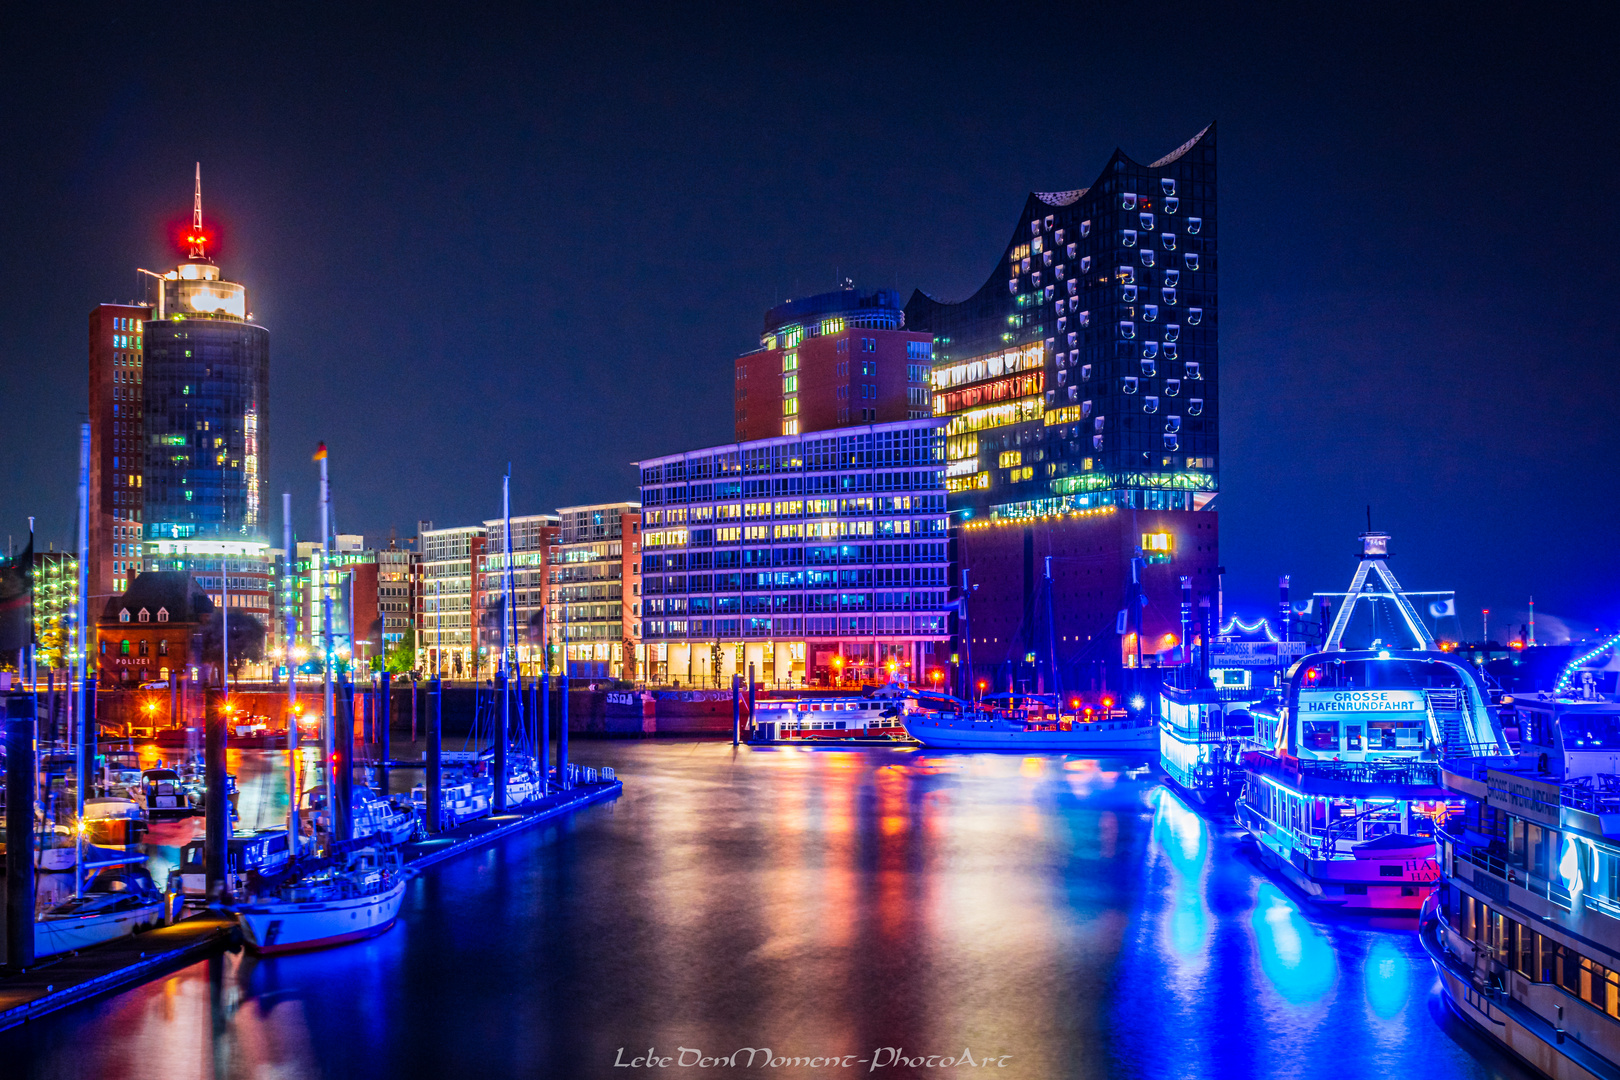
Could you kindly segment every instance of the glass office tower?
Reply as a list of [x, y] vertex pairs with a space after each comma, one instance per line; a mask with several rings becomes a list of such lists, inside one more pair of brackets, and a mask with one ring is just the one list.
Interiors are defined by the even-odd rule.
[[158, 304], [145, 326], [145, 406], [144, 531], [147, 569], [191, 571], [217, 604], [221, 602], [223, 574], [229, 574], [231, 608], [247, 610], [268, 624], [271, 618], [268, 510], [264, 497], [269, 395], [269, 332], [251, 320], [244, 286], [221, 279], [219, 268], [197, 252], [159, 280]]

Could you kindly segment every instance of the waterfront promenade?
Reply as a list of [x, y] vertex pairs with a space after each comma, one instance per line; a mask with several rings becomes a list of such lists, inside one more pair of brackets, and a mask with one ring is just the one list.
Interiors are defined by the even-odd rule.
[[[943, 755], [908, 749], [733, 749], [727, 742], [657, 741], [578, 744], [577, 758], [618, 769], [625, 794], [446, 862], [413, 882], [398, 927], [351, 948], [265, 960], [227, 952], [136, 988], [0, 1033], [0, 1055], [27, 1077], [443, 1077], [640, 1075], [615, 1065], [615, 1057], [767, 1046], [780, 1055], [995, 1055], [1006, 1077], [1305, 1077], [1321, 1075], [1516, 1078], [1523, 1074], [1443, 1013], [1411, 921], [1334, 920], [1308, 910], [1249, 861], [1236, 834], [1191, 812], [1151, 776], [1063, 756]], [[855, 1076], [856, 1069], [763, 1068], [721, 1070], [737, 1076]], [[882, 1066], [875, 1075], [972, 1075], [967, 1071]], [[711, 1075], [671, 1064], [647, 1075]]]

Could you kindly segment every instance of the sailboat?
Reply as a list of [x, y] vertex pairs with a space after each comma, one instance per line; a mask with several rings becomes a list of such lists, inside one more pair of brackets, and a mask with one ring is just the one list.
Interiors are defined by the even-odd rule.
[[[258, 882], [254, 896], [231, 907], [243, 931], [244, 942], [251, 951], [266, 955], [320, 948], [374, 936], [388, 930], [398, 917], [411, 871], [404, 867], [397, 848], [379, 842], [379, 837], [341, 841], [329, 830], [325, 857], [294, 859], [283, 877]], [[322, 794], [335, 791], [333, 768], [333, 690], [331, 676], [332, 606], [326, 583], [326, 568], [330, 559], [330, 491], [324, 442], [314, 457], [320, 464], [321, 516], [321, 556], [319, 572], [323, 595], [323, 628], [326, 662], [323, 774]], [[288, 837], [297, 845], [297, 798], [289, 808]], [[354, 815], [354, 805], [332, 807], [337, 814]], [[289, 750], [289, 760], [296, 767], [296, 754]], [[353, 769], [352, 761], [345, 760], [341, 767]]]

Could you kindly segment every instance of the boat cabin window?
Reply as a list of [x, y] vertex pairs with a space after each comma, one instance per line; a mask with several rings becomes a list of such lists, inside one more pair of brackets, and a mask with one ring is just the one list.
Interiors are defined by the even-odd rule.
[[1558, 717], [1557, 721], [1563, 740], [1564, 749], [1611, 749], [1620, 748], [1620, 715], [1609, 713], [1592, 713], [1588, 714], [1566, 714]]
[[1340, 749], [1338, 720], [1309, 720], [1304, 722], [1303, 748], [1314, 751], [1336, 751]]
[[1345, 730], [1346, 738], [1346, 750], [1353, 752], [1362, 751], [1362, 730], [1360, 725], [1348, 725]]
[[1425, 721], [1415, 720], [1383, 720], [1368, 722], [1368, 750], [1401, 750], [1420, 749], [1424, 746]]

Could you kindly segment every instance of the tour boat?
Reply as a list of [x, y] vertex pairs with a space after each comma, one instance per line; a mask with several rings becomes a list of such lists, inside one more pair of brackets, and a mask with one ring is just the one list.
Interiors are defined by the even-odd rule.
[[914, 697], [902, 688], [885, 687], [868, 696], [812, 697], [775, 700], [756, 699], [750, 721], [750, 742], [763, 743], [791, 740], [905, 739], [906, 735], [901, 714], [915, 707]]
[[35, 924], [35, 956], [42, 957], [85, 948], [132, 934], [159, 924], [162, 920], [163, 898], [147, 871], [139, 867], [120, 867], [102, 871], [89, 884], [82, 895], [68, 899], [48, 909]]
[[1062, 752], [1098, 755], [1130, 755], [1151, 753], [1157, 746], [1157, 728], [1150, 716], [1136, 717], [1111, 710], [1096, 711], [1077, 708], [1065, 713], [1054, 698], [1044, 695], [999, 695], [992, 707], [976, 707], [956, 699], [935, 695], [922, 698], [922, 707], [902, 717], [906, 731], [925, 746], [932, 749], [1031, 752]]
[[268, 955], [317, 949], [371, 937], [385, 932], [396, 921], [410, 875], [402, 866], [396, 850], [366, 846], [346, 853], [341, 864], [310, 871], [264, 894], [231, 907], [241, 926], [246, 947], [257, 954]]
[[[1435, 828], [1462, 809], [1460, 800], [1440, 784], [1441, 762], [1509, 752], [1489, 696], [1474, 667], [1440, 651], [1386, 565], [1388, 536], [1364, 533], [1362, 562], [1320, 652], [1306, 655], [1290, 669], [1285, 687], [1251, 709], [1256, 731], [1253, 748], [1243, 753], [1246, 778], [1235, 816], [1252, 837], [1262, 860], [1316, 903], [1349, 911], [1417, 914], [1439, 875], [1434, 846]], [[1340, 643], [1357, 600], [1375, 598], [1395, 605], [1396, 613], [1417, 640], [1416, 650], [1345, 650]], [[1373, 593], [1371, 578], [1382, 579], [1383, 588]]]
[[1231, 807], [1243, 786], [1242, 751], [1254, 732], [1254, 720], [1246, 703], [1223, 700], [1215, 688], [1185, 690], [1165, 685], [1161, 691], [1161, 717], [1158, 730], [1160, 764], [1170, 782], [1197, 803], [1214, 809]]
[[1620, 1078], [1620, 880], [1612, 871], [1620, 859], [1620, 703], [1604, 697], [1573, 699], [1543, 695], [1512, 702], [1521, 730], [1520, 755], [1445, 763], [1441, 782], [1466, 804], [1465, 814], [1440, 832], [1440, 883], [1422, 914], [1418, 935], [1438, 974], [1443, 997], [1449, 1008], [1498, 1045], [1548, 1077]]

